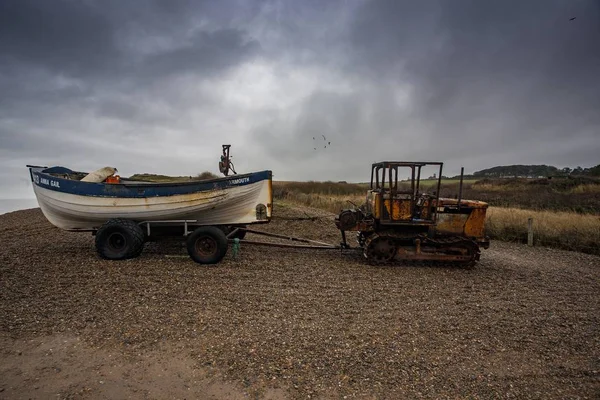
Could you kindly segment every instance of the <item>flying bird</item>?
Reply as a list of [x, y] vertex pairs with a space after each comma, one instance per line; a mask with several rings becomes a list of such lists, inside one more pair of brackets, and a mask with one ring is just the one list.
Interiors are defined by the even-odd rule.
[[572, 21], [576, 19], [576, 18], [577, 17], [573, 17], [568, 20]]

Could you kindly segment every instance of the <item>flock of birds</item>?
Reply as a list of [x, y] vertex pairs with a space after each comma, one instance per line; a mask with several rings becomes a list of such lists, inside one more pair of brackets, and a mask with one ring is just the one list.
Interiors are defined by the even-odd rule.
[[[331, 145], [331, 142], [329, 141], [327, 141], [326, 137], [323, 135], [322, 134], [323, 140], [325, 143], [324, 148], [327, 148], [328, 145]], [[315, 145], [317, 145], [315, 137], [312, 138], [315, 143]], [[314, 150], [317, 150], [317, 147], [314, 147]]]

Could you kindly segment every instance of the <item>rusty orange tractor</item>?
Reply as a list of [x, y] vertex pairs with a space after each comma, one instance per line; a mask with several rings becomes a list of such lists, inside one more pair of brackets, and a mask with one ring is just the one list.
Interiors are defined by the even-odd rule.
[[[460, 183], [460, 193], [457, 199], [441, 198], [440, 193], [443, 162], [380, 162], [372, 165], [370, 189], [367, 191], [366, 202], [363, 206], [342, 211], [336, 219], [336, 225], [342, 233], [342, 247], [348, 247], [345, 231], [356, 231], [358, 243], [362, 248], [366, 258], [375, 263], [386, 263], [394, 259], [450, 262], [470, 266], [474, 265], [480, 258], [480, 247], [489, 248], [489, 241], [484, 228], [487, 203], [462, 199], [462, 172]], [[422, 185], [422, 174], [426, 168], [435, 168], [436, 185]], [[399, 182], [399, 177], [406, 177], [410, 177], [403, 182]]]

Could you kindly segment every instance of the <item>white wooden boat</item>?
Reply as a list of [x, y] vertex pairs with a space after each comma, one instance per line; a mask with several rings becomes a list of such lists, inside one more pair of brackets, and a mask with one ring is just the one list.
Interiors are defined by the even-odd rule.
[[263, 171], [201, 181], [157, 183], [144, 182], [121, 179], [119, 183], [100, 183], [80, 181], [85, 174], [62, 167], [50, 167], [28, 166], [35, 194], [43, 214], [54, 225], [62, 229], [72, 231], [96, 231], [107, 221], [113, 219], [126, 219], [140, 223], [146, 221], [191, 221], [192, 225], [226, 225], [233, 226], [267, 222], [271, 219], [272, 207], [272, 171]]

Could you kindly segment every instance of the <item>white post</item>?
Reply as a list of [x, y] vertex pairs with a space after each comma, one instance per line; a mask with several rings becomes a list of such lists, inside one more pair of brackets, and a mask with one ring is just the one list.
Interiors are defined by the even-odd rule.
[[529, 217], [531, 218], [528, 218], [528, 239], [527, 243], [529, 247], [532, 247], [533, 245], [533, 218]]

